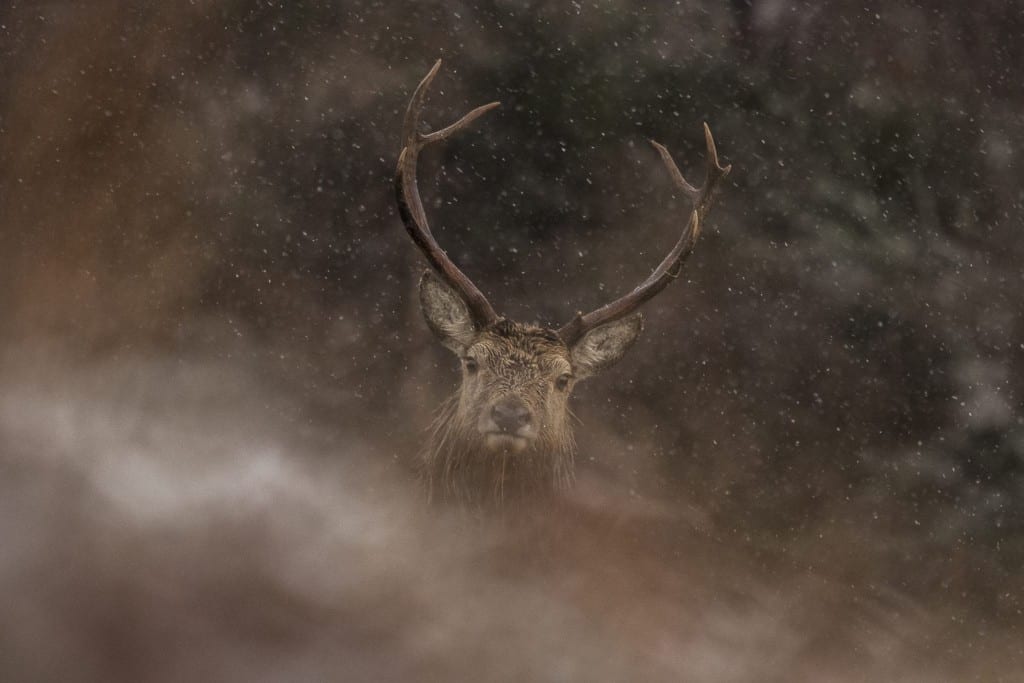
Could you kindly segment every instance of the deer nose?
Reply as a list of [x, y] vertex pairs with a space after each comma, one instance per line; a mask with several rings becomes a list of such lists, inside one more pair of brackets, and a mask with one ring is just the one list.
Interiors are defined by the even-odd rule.
[[500, 400], [493, 406], [491, 413], [492, 420], [500, 431], [508, 433], [515, 433], [522, 427], [530, 423], [531, 419], [530, 411], [524, 403], [518, 398], [507, 397]]

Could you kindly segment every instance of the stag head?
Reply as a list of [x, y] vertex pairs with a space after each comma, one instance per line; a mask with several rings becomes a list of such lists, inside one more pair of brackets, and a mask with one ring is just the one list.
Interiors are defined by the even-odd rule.
[[409, 234], [432, 268], [424, 273], [419, 286], [421, 305], [429, 327], [442, 344], [462, 359], [461, 389], [443, 406], [424, 456], [424, 473], [430, 494], [479, 503], [566, 488], [572, 483], [574, 446], [568, 400], [575, 383], [599, 372], [618, 361], [638, 337], [643, 325], [638, 308], [665, 288], [679, 274], [684, 260], [692, 251], [717, 187], [732, 167], [720, 165], [711, 131], [704, 124], [707, 158], [705, 182], [699, 189], [686, 182], [666, 148], [651, 140], [678, 188], [692, 200], [692, 212], [675, 246], [646, 280], [621, 298], [585, 315], [580, 313], [558, 330], [514, 322], [499, 316], [484, 295], [451, 260], [435, 240], [425, 216], [416, 181], [418, 154], [424, 147], [447, 138], [499, 104], [492, 103], [478, 107], [450, 126], [431, 133], [419, 133], [420, 114], [428, 89], [441, 64], [439, 59], [413, 94], [404, 120], [402, 148], [394, 181], [399, 212]]

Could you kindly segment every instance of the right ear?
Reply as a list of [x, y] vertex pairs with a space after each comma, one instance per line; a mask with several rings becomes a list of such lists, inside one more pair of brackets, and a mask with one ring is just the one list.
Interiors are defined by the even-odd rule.
[[641, 314], [635, 314], [625, 318], [606, 323], [591, 330], [570, 349], [572, 361], [577, 378], [581, 379], [594, 375], [617, 362], [637, 339], [643, 327]]
[[478, 331], [473, 321], [468, 308], [460, 296], [444, 283], [431, 271], [426, 270], [421, 278], [419, 288], [421, 306], [428, 325], [433, 333], [445, 347], [461, 355], [476, 337]]

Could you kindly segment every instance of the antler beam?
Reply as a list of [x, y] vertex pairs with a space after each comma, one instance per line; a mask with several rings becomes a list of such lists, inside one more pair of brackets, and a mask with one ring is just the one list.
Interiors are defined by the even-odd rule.
[[[441, 66], [439, 59], [417, 87], [409, 103], [403, 124], [402, 145], [394, 182], [399, 211], [407, 231], [441, 279], [460, 295], [477, 325], [483, 328], [498, 319], [495, 310], [476, 286], [451, 260], [432, 235], [418, 190], [417, 175], [418, 154], [428, 145], [442, 141], [467, 127], [478, 118], [500, 104], [494, 102], [475, 108], [453, 124], [434, 132], [419, 133], [420, 115], [429, 87]], [[680, 273], [683, 263], [693, 250], [700, 233], [702, 222], [713, 201], [718, 187], [731, 170], [731, 165], [721, 166], [710, 129], [705, 122], [704, 129], [707, 152], [704, 184], [698, 188], [690, 184], [683, 176], [666, 148], [651, 140], [676, 186], [690, 199], [692, 205], [688, 223], [673, 248], [648, 278], [626, 295], [585, 315], [580, 313], [570, 322], [558, 330], [558, 335], [570, 347], [592, 329], [629, 315], [664, 289]]]
[[399, 157], [394, 183], [399, 211], [407, 232], [442, 280], [460, 294], [476, 323], [482, 327], [494, 322], [498, 317], [494, 309], [486, 298], [470, 279], [459, 269], [440, 246], [432, 234], [424, 211], [417, 184], [417, 167], [419, 151], [433, 143], [442, 141], [465, 128], [482, 115], [499, 106], [498, 102], [489, 103], [472, 110], [456, 122], [440, 130], [425, 134], [419, 132], [420, 114], [430, 85], [440, 68], [441, 62], [440, 58], [417, 87], [409, 103], [404, 121], [402, 137], [402, 150]]
[[713, 202], [715, 191], [731, 169], [731, 165], [721, 166], [711, 131], [705, 122], [704, 129], [707, 152], [705, 179], [702, 187], [696, 188], [686, 181], [666, 148], [655, 141], [650, 141], [661, 157], [674, 182], [691, 199], [692, 207], [689, 220], [678, 241], [669, 253], [649, 277], [628, 294], [588, 314], [578, 313], [572, 321], [558, 330], [559, 337], [570, 347], [589, 331], [601, 325], [627, 316], [663, 290], [680, 273], [683, 263], [693, 250], [700, 233], [702, 220]]

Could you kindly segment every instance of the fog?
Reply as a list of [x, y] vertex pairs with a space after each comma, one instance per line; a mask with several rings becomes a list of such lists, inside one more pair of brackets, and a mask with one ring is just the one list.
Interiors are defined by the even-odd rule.
[[[1013, 3], [941, 4], [665, 3], [639, 12], [620, 2], [554, 6], [519, 3], [201, 2], [169, 5], [105, 1], [10, 3], [0, 10], [0, 679], [14, 681], [351, 680], [1015, 681], [1024, 662], [1024, 552], [1021, 283], [1021, 18]], [[683, 275], [645, 308], [644, 336], [616, 367], [576, 389], [577, 485], [566, 495], [498, 513], [425, 503], [416, 460], [435, 409], [458, 385], [457, 361], [429, 335], [414, 290], [424, 264], [400, 225], [391, 184], [406, 99], [437, 57], [445, 58], [424, 115], [435, 128], [492, 99], [504, 104], [441, 149], [424, 151], [420, 186], [439, 241], [505, 315], [554, 327], [629, 290], [655, 266], [677, 237], [687, 213], [646, 138], [666, 143], [687, 175], [700, 176], [703, 120], [712, 126], [723, 161], [734, 167]]]
[[5, 438], [0, 584], [4, 591], [5, 676], [10, 680], [523, 680], [963, 680], [1007, 677], [1020, 642], [1006, 627], [987, 624], [962, 604], [909, 595], [897, 586], [874, 583], [873, 566], [883, 549], [853, 568], [838, 561], [849, 538], [819, 536], [806, 547], [778, 548], [772, 539], [750, 540], [751, 528], [720, 528], [692, 503], [639, 498], [614, 477], [585, 474], [568, 500], [501, 519], [424, 507], [416, 485], [377, 440], [302, 420], [301, 396], [287, 395], [246, 363], [130, 356], [73, 369], [52, 367], [41, 379], [36, 357], [8, 357], [0, 422]]

